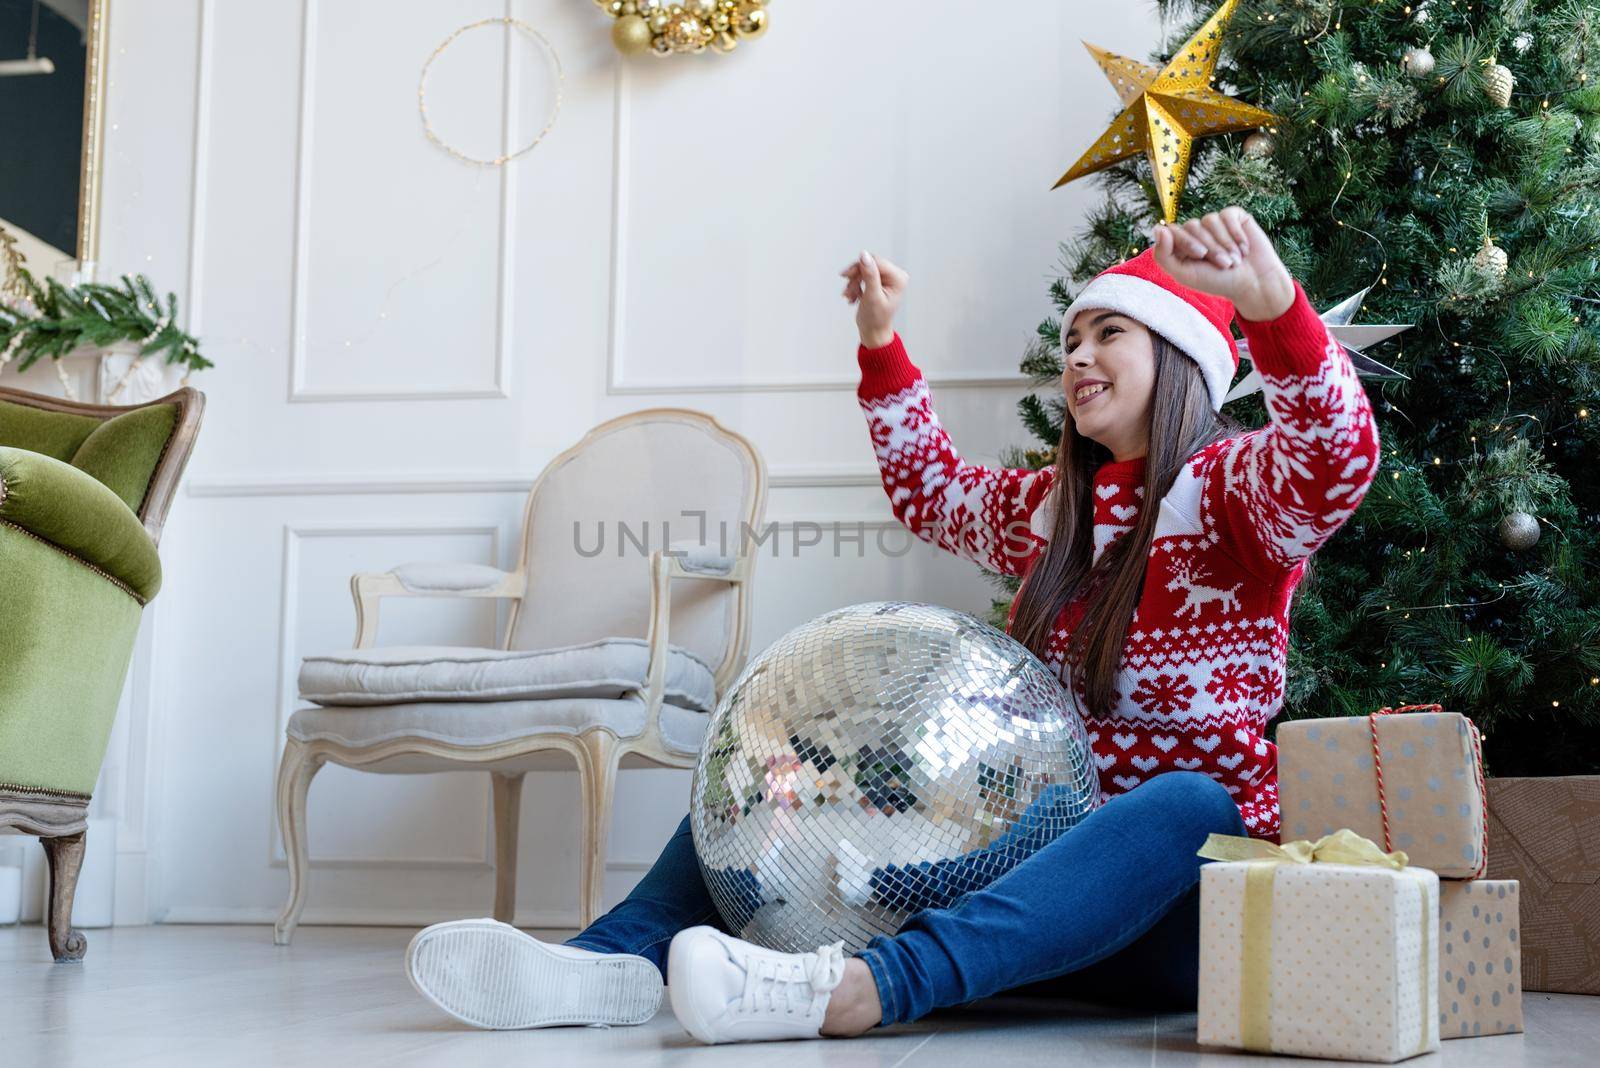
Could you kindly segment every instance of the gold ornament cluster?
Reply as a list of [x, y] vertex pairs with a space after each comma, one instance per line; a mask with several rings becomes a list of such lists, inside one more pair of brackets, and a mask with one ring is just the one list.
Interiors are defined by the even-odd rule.
[[652, 54], [656, 56], [702, 53], [708, 49], [725, 54], [734, 51], [741, 41], [757, 38], [765, 34], [769, 21], [765, 0], [619, 0], [595, 0], [596, 6], [613, 19], [612, 40], [617, 49], [625, 55]]

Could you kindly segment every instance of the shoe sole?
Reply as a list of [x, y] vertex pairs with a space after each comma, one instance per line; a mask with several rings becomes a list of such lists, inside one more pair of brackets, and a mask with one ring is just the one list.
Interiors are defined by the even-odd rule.
[[531, 937], [508, 926], [462, 921], [428, 927], [413, 938], [406, 952], [406, 974], [417, 991], [443, 1011], [465, 1023], [484, 1029], [518, 1029], [568, 1025], [638, 1025], [650, 1020], [660, 1008], [663, 982], [654, 964], [642, 957], [618, 954], [584, 961], [563, 956]]

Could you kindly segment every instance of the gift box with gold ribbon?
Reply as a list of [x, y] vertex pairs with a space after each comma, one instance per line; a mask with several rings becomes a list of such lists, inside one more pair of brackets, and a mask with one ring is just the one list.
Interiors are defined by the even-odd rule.
[[1316, 838], [1346, 827], [1388, 849], [1405, 851], [1414, 865], [1431, 869], [1444, 879], [1471, 879], [1483, 875], [1487, 861], [1487, 821], [1480, 738], [1474, 725], [1461, 714], [1445, 712], [1438, 704], [1381, 710], [1369, 716], [1291, 721], [1279, 725], [1277, 736], [1282, 837], [1286, 839]]
[[1439, 1049], [1439, 879], [1433, 871], [1408, 866], [1404, 852], [1386, 853], [1373, 842], [1343, 828], [1315, 842], [1298, 841], [1279, 846], [1261, 840], [1212, 835], [1199, 855], [1219, 862], [1202, 866], [1198, 1039], [1201, 1044], [1259, 1052], [1390, 1063]]

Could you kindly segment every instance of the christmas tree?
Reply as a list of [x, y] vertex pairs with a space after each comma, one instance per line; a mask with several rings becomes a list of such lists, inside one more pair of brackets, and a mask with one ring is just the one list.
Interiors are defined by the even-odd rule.
[[[1182, 199], [1180, 221], [1236, 202], [1255, 214], [1319, 310], [1371, 287], [1356, 322], [1413, 324], [1370, 354], [1409, 377], [1366, 382], [1381, 425], [1383, 467], [1358, 514], [1318, 553], [1294, 606], [1285, 714], [1291, 717], [1365, 714], [1385, 705], [1436, 701], [1470, 716], [1486, 734], [1489, 769], [1498, 775], [1600, 773], [1600, 83], [1600, 0], [1441, 0], [1340, 3], [1335, 0], [1243, 0], [1228, 27], [1215, 88], [1281, 116], [1274, 127], [1200, 139]], [[1059, 312], [1096, 272], [1144, 248], [1160, 212], [1149, 164], [1140, 156], [1097, 174], [1107, 196], [1062, 250], [1061, 275], [1050, 291]], [[1021, 365], [1044, 389], [1020, 402], [1022, 420], [1039, 444], [1004, 457], [1007, 465], [1036, 468], [1052, 463], [1064, 419], [1060, 320], [1043, 322]], [[1170, 49], [1184, 41], [1215, 7], [1205, 0], [1159, 0]], [[1227, 414], [1252, 427], [1265, 419], [1259, 395], [1229, 404]], [[1008, 596], [995, 604], [1002, 621], [1016, 580], [1003, 580]]]

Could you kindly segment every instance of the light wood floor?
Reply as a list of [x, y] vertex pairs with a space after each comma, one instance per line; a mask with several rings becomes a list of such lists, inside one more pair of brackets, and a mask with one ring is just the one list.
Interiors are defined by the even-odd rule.
[[[849, 1066], [1077, 1064], [1108, 1068], [1123, 1065], [1304, 1065], [1316, 1062], [1207, 1053], [1194, 1045], [1194, 1017], [1109, 1013], [1058, 1002], [994, 1000], [858, 1039], [702, 1048], [681, 1032], [667, 1007], [650, 1024], [633, 1028], [482, 1032], [457, 1024], [417, 996], [402, 973], [402, 952], [414, 931], [395, 928], [303, 927], [290, 948], [274, 947], [269, 927], [155, 926], [90, 931], [88, 959], [78, 966], [51, 964], [41, 927], [0, 928], [0, 1066], [67, 1068], [78, 1066], [207, 1065], [460, 1066], [604, 1065], [609, 1068], [680, 1063], [746, 1065], [782, 1058], [783, 1068], [828, 1064]], [[1423, 1068], [1553, 1068], [1591, 1064], [1600, 1042], [1600, 999], [1530, 993], [1525, 1001], [1528, 1034], [1446, 1042], [1441, 1054], [1406, 1063]]]

